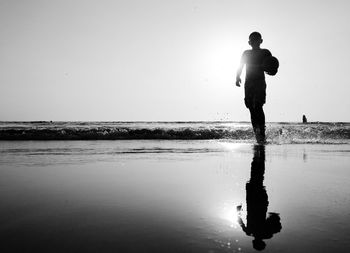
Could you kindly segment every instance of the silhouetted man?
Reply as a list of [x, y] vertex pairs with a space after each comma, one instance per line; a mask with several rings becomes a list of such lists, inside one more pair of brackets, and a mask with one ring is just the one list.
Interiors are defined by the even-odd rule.
[[269, 50], [260, 48], [261, 43], [263, 42], [261, 34], [257, 32], [252, 32], [249, 37], [249, 44], [252, 48], [251, 50], [247, 50], [243, 52], [241, 59], [240, 65], [237, 71], [236, 80], [236, 86], [240, 87], [241, 82], [241, 78], [240, 78], [244, 65], [246, 66], [245, 91], [245, 103], [246, 107], [250, 110], [251, 117], [251, 121], [256, 138], [258, 143], [265, 143], [265, 117], [263, 109], [266, 99], [266, 87], [265, 76], [264, 71], [262, 67], [263, 61], [268, 57], [273, 56]]
[[307, 123], [307, 119], [305, 115], [302, 116], [302, 121], [303, 123]]
[[[265, 188], [263, 184], [265, 168], [265, 151], [264, 146], [255, 145], [254, 148], [254, 156], [251, 165], [251, 177], [246, 186], [247, 221], [247, 225], [246, 226], [240, 216], [238, 220], [244, 232], [248, 235], [254, 237], [253, 242], [253, 247], [257, 250], [262, 250], [267, 246], [263, 240], [272, 238], [273, 234], [280, 232], [282, 227], [281, 224], [279, 214], [275, 213], [268, 213], [268, 217], [266, 217], [269, 202], [268, 201], [268, 196]], [[236, 208], [240, 211], [241, 205]]]

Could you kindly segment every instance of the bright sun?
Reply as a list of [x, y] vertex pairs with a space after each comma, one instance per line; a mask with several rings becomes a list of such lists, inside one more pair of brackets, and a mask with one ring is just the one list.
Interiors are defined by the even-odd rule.
[[208, 80], [209, 79], [222, 82], [232, 82], [232, 77], [234, 76], [239, 64], [242, 53], [247, 47], [245, 45], [243, 41], [236, 43], [234, 39], [213, 38], [203, 42], [199, 50], [200, 54], [197, 59], [197, 68], [200, 72], [201, 76], [205, 76]]

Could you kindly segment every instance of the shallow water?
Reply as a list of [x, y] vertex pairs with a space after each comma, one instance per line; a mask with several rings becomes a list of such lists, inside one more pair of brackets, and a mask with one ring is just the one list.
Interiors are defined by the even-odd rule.
[[[0, 141], [0, 235], [3, 242], [0, 247], [28, 252], [249, 252], [255, 252], [252, 242], [254, 236], [246, 235], [248, 231], [257, 238], [258, 232], [272, 231], [272, 238], [264, 239], [264, 252], [349, 252], [350, 248], [350, 188], [349, 179], [350, 145], [327, 145], [309, 144], [267, 145], [264, 151], [251, 144], [225, 141], [213, 141], [126, 140], [122, 141]], [[280, 219], [271, 231], [271, 220], [267, 219], [269, 211], [277, 214]], [[236, 211], [241, 204], [242, 211]]]

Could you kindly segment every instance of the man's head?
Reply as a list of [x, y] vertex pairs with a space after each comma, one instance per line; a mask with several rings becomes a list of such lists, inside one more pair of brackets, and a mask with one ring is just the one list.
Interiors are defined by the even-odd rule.
[[258, 32], [254, 32], [249, 35], [249, 40], [248, 42], [249, 44], [253, 49], [260, 48], [260, 44], [263, 42], [261, 34]]
[[256, 238], [252, 241], [253, 245], [253, 248], [259, 251], [261, 251], [265, 249], [266, 248], [266, 244], [262, 239], [258, 239]]

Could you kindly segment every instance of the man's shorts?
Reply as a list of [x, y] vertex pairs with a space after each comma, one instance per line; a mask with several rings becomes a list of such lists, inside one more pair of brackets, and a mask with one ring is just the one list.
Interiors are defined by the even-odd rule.
[[264, 79], [259, 79], [255, 80], [246, 80], [245, 83], [245, 103], [246, 107], [250, 109], [251, 108], [261, 107], [265, 104], [266, 100], [266, 83]]

